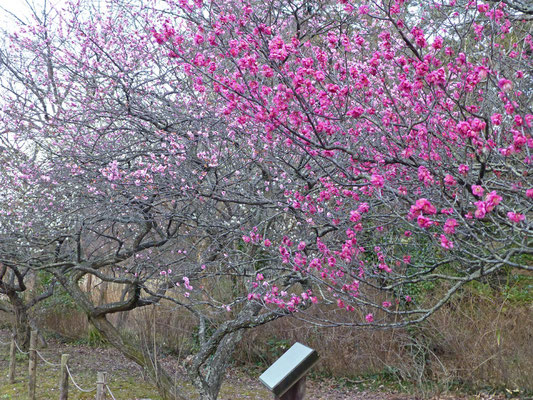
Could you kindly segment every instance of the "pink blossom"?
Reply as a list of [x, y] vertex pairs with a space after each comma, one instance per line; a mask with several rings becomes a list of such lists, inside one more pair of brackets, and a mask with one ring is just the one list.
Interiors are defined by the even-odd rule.
[[199, 33], [198, 33], [194, 36], [194, 40], [197, 45], [199, 45], [203, 43], [204, 41], [204, 37]]
[[358, 106], [351, 109], [347, 112], [347, 115], [354, 118], [358, 118], [362, 115], [364, 114], [364, 109], [361, 107]]
[[497, 194], [496, 191], [491, 191], [491, 192], [487, 194], [485, 198], [485, 202], [487, 203], [487, 211], [491, 211], [501, 202], [502, 198], [502, 197]]
[[502, 114], [496, 113], [495, 113], [491, 116], [491, 120], [492, 124], [497, 125], [501, 125], [502, 121]]
[[503, 78], [501, 78], [498, 83], [498, 87], [504, 91], [505, 92], [509, 92], [512, 88], [512, 83], [510, 80]]
[[270, 57], [272, 59], [280, 60], [284, 60], [288, 55], [288, 51], [286, 45], [283, 40], [281, 36], [278, 35], [273, 38], [269, 43]]
[[473, 204], [475, 204], [477, 208], [474, 214], [476, 218], [480, 219], [484, 218], [488, 210], [487, 209], [487, 204], [483, 201], [478, 201]]
[[368, 203], [364, 202], [359, 205], [357, 211], [361, 213], [365, 213], [369, 211], [370, 208]]
[[483, 195], [484, 191], [484, 189], [479, 185], [472, 185], [472, 192], [475, 196], [480, 197]]
[[361, 5], [358, 10], [358, 12], [360, 15], [364, 15], [369, 13], [369, 9], [368, 5]]
[[458, 168], [459, 173], [463, 175], [467, 175], [468, 171], [469, 171], [469, 167], [468, 166], [464, 164], [460, 164]]
[[486, 13], [489, 9], [489, 5], [487, 4], [478, 4], [478, 6], [477, 8], [480, 13]]
[[371, 313], [370, 313], [366, 315], [365, 318], [368, 323], [372, 323], [374, 320], [373, 314]]
[[453, 242], [449, 241], [447, 237], [445, 235], [441, 234], [440, 236], [440, 240], [441, 246], [445, 249], [452, 249], [454, 246]]
[[455, 220], [457, 219], [450, 218], [448, 219], [447, 219], [443, 227], [444, 232], [448, 234], [454, 234], [455, 232], [455, 228], [460, 224]]
[[359, 212], [355, 211], [351, 211], [350, 214], [350, 221], [354, 222], [358, 222], [361, 218], [361, 214]]
[[377, 187], [383, 187], [384, 183], [384, 177], [378, 174], [373, 174], [371, 177], [371, 184]]
[[430, 201], [425, 198], [421, 198], [416, 201], [415, 205], [416, 209], [421, 210], [424, 214], [431, 215], [436, 214], [436, 210], [435, 206], [432, 205]]
[[436, 49], [441, 49], [443, 46], [443, 38], [439, 36], [436, 36], [432, 45], [433, 48]]
[[432, 221], [428, 218], [422, 215], [419, 215], [417, 218], [417, 222], [420, 227], [423, 228], [427, 228], [431, 226], [432, 225]]
[[515, 223], [519, 223], [525, 219], [525, 215], [523, 214], [512, 212], [511, 211], [507, 213], [507, 217], [513, 222]]
[[448, 186], [453, 186], [457, 184], [457, 183], [453, 176], [449, 174], [447, 174], [444, 179], [445, 184], [450, 185]]

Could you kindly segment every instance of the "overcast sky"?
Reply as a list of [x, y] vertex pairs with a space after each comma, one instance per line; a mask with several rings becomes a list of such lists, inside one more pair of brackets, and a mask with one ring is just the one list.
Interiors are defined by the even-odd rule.
[[2, 25], [1, 28], [11, 30], [15, 25], [13, 22], [13, 17], [9, 16], [4, 10], [12, 13], [23, 19], [28, 17], [29, 13], [29, 4], [38, 10], [42, 8], [46, 2], [47, 8], [51, 6], [60, 6], [67, 0], [0, 0], [0, 21]]

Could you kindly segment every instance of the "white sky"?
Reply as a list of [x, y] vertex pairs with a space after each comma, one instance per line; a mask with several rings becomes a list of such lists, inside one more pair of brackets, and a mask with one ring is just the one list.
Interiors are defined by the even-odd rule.
[[13, 17], [9, 16], [4, 10], [12, 13], [24, 20], [26, 18], [30, 15], [30, 6], [37, 10], [41, 10], [46, 3], [48, 9], [52, 6], [59, 8], [64, 4], [66, 0], [0, 0], [0, 29], [11, 31], [15, 26]]

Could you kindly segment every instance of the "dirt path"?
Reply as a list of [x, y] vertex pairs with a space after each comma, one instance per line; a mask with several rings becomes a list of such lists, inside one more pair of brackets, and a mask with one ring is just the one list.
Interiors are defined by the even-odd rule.
[[[109, 384], [117, 400], [161, 400], [149, 382], [145, 381], [140, 368], [112, 347], [91, 347], [84, 345], [62, 343], [56, 340], [50, 340], [47, 348], [38, 350], [47, 361], [55, 364], [59, 363], [60, 355], [66, 353], [70, 354], [69, 366], [75, 379], [82, 388], [94, 387], [96, 371], [107, 371], [109, 378]], [[383, 392], [368, 392], [339, 386], [334, 380], [322, 380], [318, 381], [308, 380], [306, 398], [318, 400], [413, 400], [421, 398], [416, 396]], [[244, 399], [261, 400], [272, 399], [272, 395], [259, 383], [258, 379], [251, 376], [241, 369], [231, 369], [228, 373], [219, 397], [220, 400], [235, 400]], [[0, 399], [4, 400], [12, 399], [25, 400], [25, 375], [26, 361], [22, 355], [17, 356], [17, 373], [18, 379], [16, 385], [9, 385], [7, 381], [8, 359], [7, 361], [8, 346], [0, 346]], [[57, 397], [58, 368], [46, 364], [39, 359], [38, 386], [38, 398], [43, 400]], [[449, 400], [453, 399], [500, 400], [504, 397], [486, 396], [467, 396], [448, 395], [435, 397], [433, 399]], [[169, 357], [161, 360], [166, 368], [176, 375], [178, 382], [183, 378], [183, 372], [173, 359]], [[70, 399], [94, 399], [94, 394], [83, 394], [72, 387]], [[0, 331], [0, 342], [10, 341], [8, 331]], [[192, 392], [186, 383], [183, 390]], [[195, 398], [191, 393], [191, 399]]]

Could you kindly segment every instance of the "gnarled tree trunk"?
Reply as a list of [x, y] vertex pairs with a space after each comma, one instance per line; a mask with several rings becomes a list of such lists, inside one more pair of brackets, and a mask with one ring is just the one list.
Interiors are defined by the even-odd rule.
[[13, 290], [9, 290], [6, 294], [7, 295], [12, 308], [13, 313], [15, 317], [15, 323], [14, 328], [15, 338], [20, 348], [26, 351], [29, 347], [30, 333], [31, 329], [30, 325], [30, 321], [28, 313], [28, 309], [20, 295], [20, 294]]

